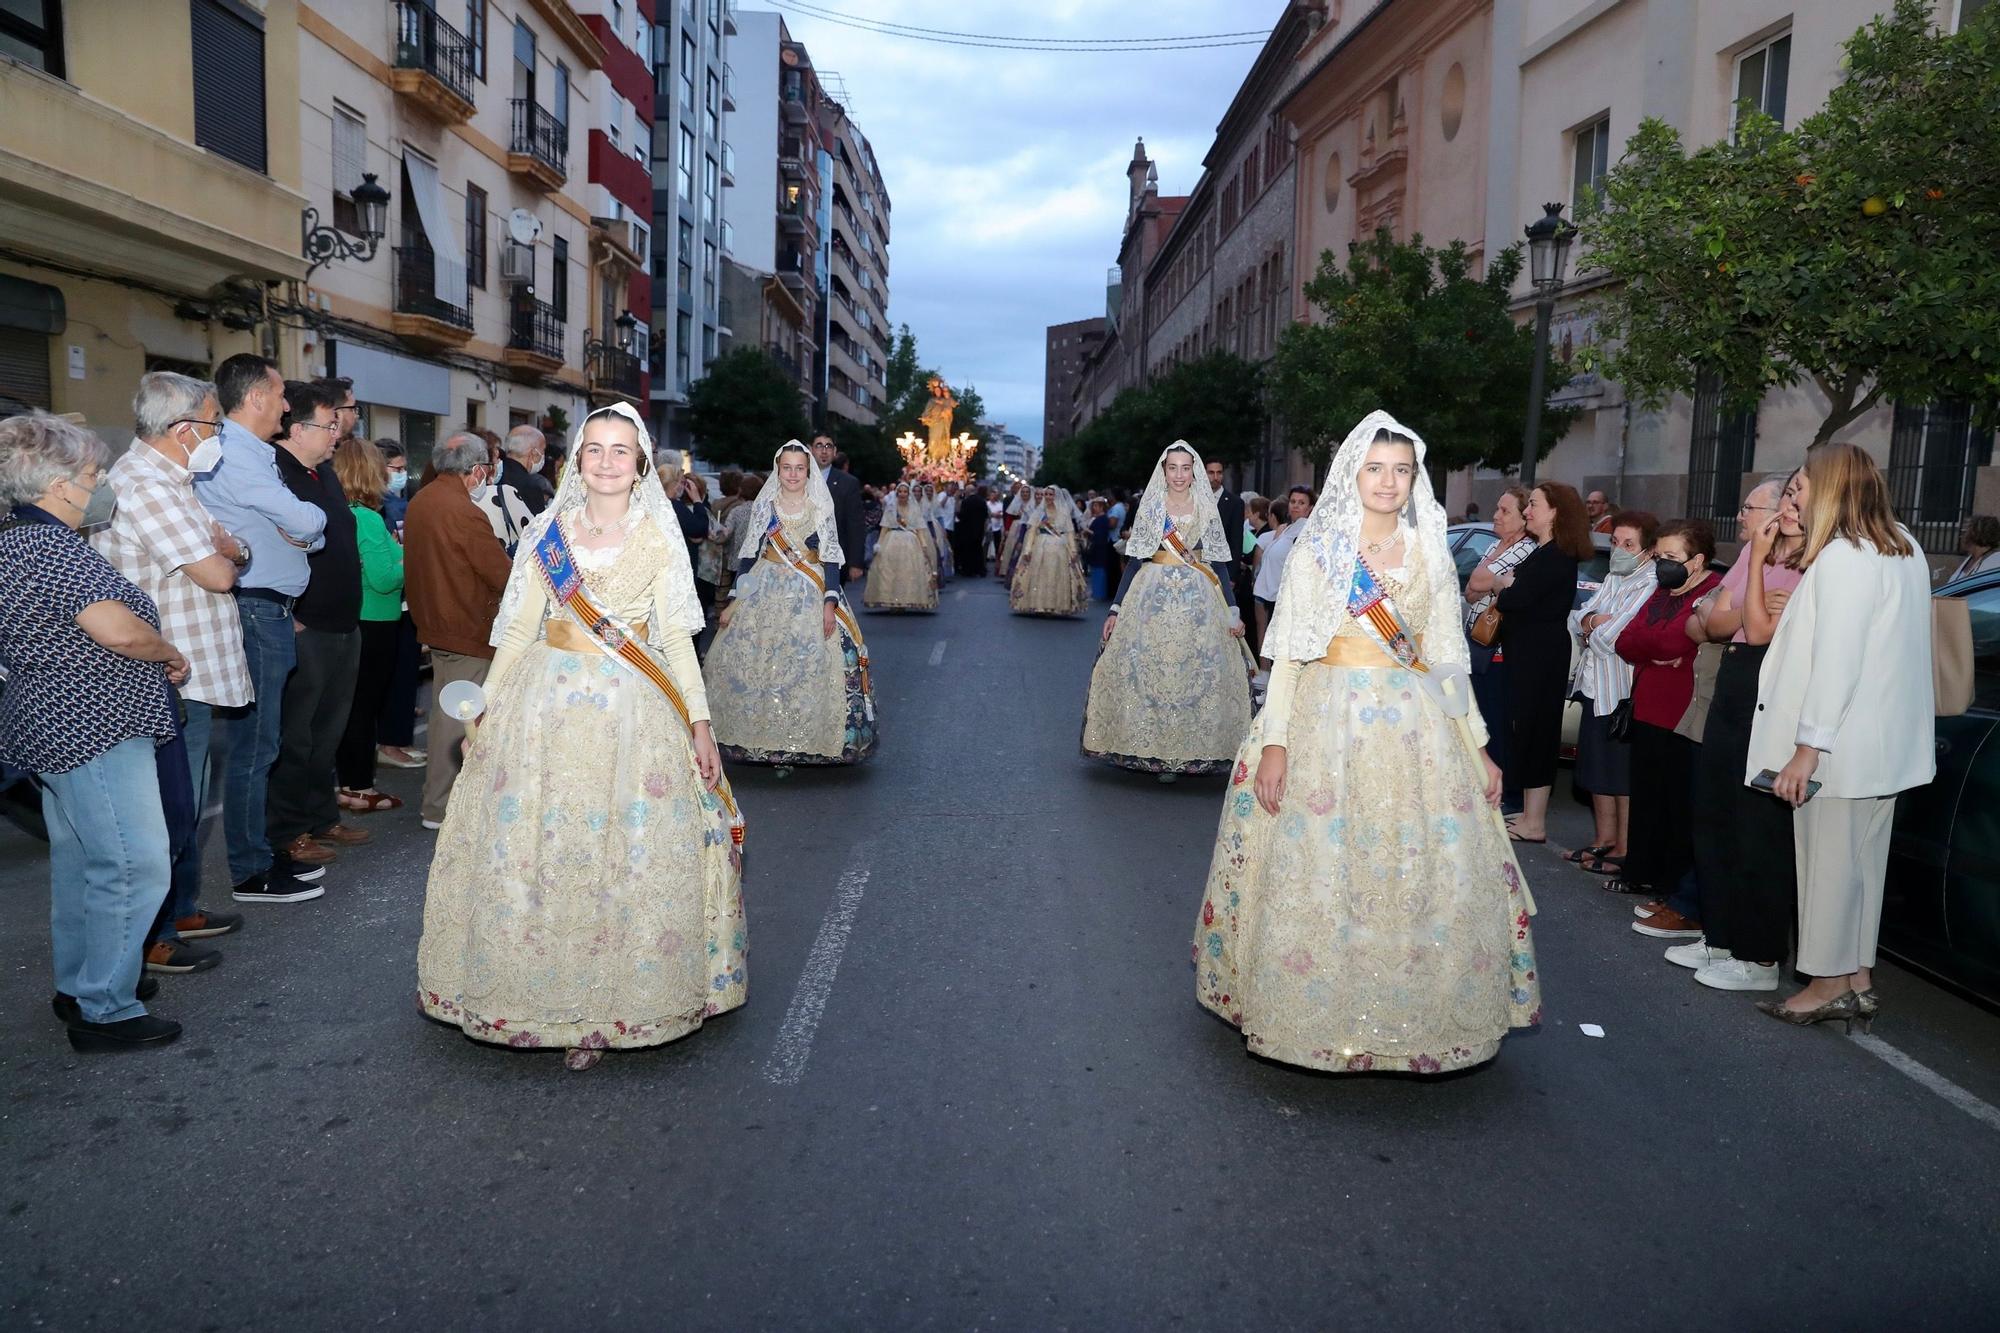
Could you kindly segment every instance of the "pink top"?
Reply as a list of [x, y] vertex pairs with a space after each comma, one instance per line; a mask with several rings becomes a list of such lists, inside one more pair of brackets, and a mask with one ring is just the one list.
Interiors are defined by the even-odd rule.
[[[1748, 545], [1743, 551], [1744, 557], [1733, 564], [1723, 577], [1720, 589], [1730, 592], [1732, 606], [1741, 609], [1744, 605], [1750, 561]], [[1790, 568], [1782, 564], [1771, 564], [1764, 567], [1763, 579], [1766, 592], [1795, 590], [1803, 577], [1804, 571]], [[1747, 643], [1747, 618], [1729, 641], [1735, 643]]]

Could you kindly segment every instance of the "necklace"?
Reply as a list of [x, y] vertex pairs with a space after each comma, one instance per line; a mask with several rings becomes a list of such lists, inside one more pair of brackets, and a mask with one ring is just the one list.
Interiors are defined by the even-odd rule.
[[587, 506], [579, 510], [577, 520], [587, 533], [595, 537], [602, 537], [611, 527], [624, 527], [630, 516], [630, 510], [625, 516], [602, 523], [594, 521]]
[[1387, 549], [1395, 545], [1401, 540], [1402, 532], [1399, 528], [1389, 536], [1378, 541], [1364, 543], [1363, 548], [1365, 553], [1372, 556], [1380, 554]]

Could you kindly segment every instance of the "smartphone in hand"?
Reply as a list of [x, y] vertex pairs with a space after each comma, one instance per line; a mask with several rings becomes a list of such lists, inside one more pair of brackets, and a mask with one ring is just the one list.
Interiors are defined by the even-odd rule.
[[[1769, 794], [1775, 794], [1774, 789], [1777, 772], [1766, 768], [1752, 778], [1749, 784], [1753, 789]], [[1820, 789], [1822, 784], [1815, 780], [1809, 779], [1806, 784], [1806, 800], [1810, 800]]]

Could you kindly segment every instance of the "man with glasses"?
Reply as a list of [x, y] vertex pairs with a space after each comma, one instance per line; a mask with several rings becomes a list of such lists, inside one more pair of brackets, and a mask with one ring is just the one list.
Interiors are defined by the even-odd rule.
[[[171, 888], [149, 940], [144, 967], [152, 972], [187, 973], [212, 968], [222, 960], [219, 952], [187, 942], [230, 933], [241, 926], [240, 914], [204, 911], [199, 905], [201, 852], [197, 826], [207, 800], [210, 750], [216, 711], [249, 704], [251, 685], [233, 589], [250, 551], [216, 522], [194, 492], [194, 481], [221, 464], [223, 419], [213, 384], [167, 371], [142, 376], [133, 404], [137, 437], [105, 476], [117, 503], [109, 526], [92, 535], [92, 543], [113, 567], [149, 596], [159, 611], [161, 634], [178, 647], [188, 662], [189, 676], [179, 688], [184, 748], [191, 788], [173, 787], [184, 794], [178, 820], [170, 818]], [[163, 806], [170, 783], [162, 780]]]
[[266, 831], [268, 777], [279, 748], [284, 686], [297, 660], [292, 604], [309, 582], [308, 552], [324, 544], [326, 512], [293, 496], [281, 480], [272, 441], [287, 414], [286, 385], [273, 360], [243, 352], [219, 364], [214, 384], [224, 417], [222, 463], [195, 479], [195, 493], [216, 520], [248, 544], [251, 556], [234, 589], [253, 697], [247, 708], [231, 711], [221, 729], [227, 746], [223, 772], [224, 826], [234, 899], [249, 902], [295, 902], [319, 896], [323, 890], [313, 883], [325, 870], [274, 856]]
[[1612, 532], [1616, 516], [1616, 511], [1602, 490], [1591, 490], [1585, 498], [1585, 508], [1587, 517], [1593, 532], [1608, 534]]

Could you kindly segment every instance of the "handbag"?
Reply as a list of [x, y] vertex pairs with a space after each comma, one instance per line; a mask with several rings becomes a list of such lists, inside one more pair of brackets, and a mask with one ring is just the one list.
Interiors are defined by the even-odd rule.
[[1633, 715], [1633, 701], [1629, 695], [1617, 704], [1606, 720], [1606, 735], [1611, 741], [1624, 742], [1629, 741]]
[[1931, 601], [1932, 623], [1932, 671], [1936, 717], [1953, 717], [1962, 715], [1970, 708], [1974, 693], [1974, 655], [1968, 602], [1960, 597], [1933, 597]]
[[1482, 647], [1491, 647], [1499, 638], [1502, 616], [1496, 604], [1490, 603], [1474, 620], [1468, 631], [1468, 635], [1472, 642]]

